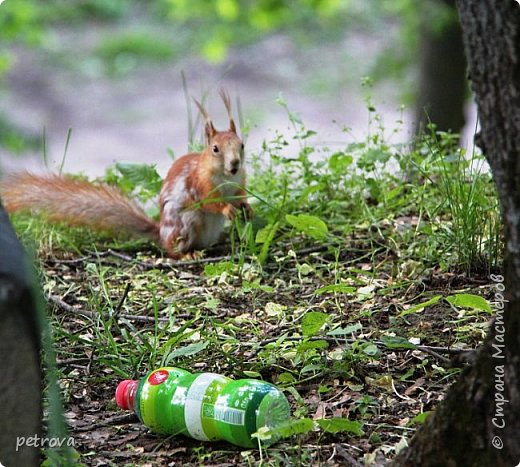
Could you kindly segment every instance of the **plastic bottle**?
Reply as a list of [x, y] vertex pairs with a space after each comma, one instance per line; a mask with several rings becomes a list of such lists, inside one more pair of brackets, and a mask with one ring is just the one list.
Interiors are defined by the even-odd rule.
[[[139, 381], [135, 380], [126, 380], [119, 383], [115, 396], [117, 405], [122, 408], [134, 410], [143, 424], [155, 432], [165, 434], [182, 434], [200, 440], [224, 440], [242, 447], [258, 447], [258, 441], [250, 436], [263, 426], [272, 428], [288, 420], [290, 416], [290, 406], [282, 391], [271, 384], [260, 380], [250, 379], [233, 380], [224, 376], [213, 373], [192, 373], [178, 368], [170, 367], [163, 367], [149, 373]], [[262, 443], [271, 444], [278, 439], [270, 439]]]

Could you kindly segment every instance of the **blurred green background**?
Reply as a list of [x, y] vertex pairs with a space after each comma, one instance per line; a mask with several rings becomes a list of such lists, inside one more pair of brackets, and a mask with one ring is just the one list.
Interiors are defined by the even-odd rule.
[[[374, 108], [381, 117], [379, 122], [398, 141], [410, 141], [426, 106], [429, 118], [443, 129], [460, 130], [465, 124], [461, 113], [467, 93], [453, 2], [448, 0], [383, 0], [369, 3], [362, 0], [72, 0], [6, 0], [0, 6], [0, 170], [25, 167], [40, 171], [45, 165], [53, 171], [63, 165], [66, 171], [99, 175], [116, 160], [156, 162], [161, 173], [169, 166], [171, 152], [178, 156], [187, 151], [190, 122], [181, 72], [185, 75], [189, 94], [201, 98], [207, 95], [207, 105], [218, 129], [226, 123], [224, 110], [216, 95], [222, 85], [239, 101], [242, 123], [248, 133], [248, 146], [251, 151], [290, 125], [284, 108], [276, 104], [279, 94], [315, 133], [315, 144], [342, 145], [346, 138], [363, 138], [374, 119]], [[467, 127], [471, 137], [474, 124], [471, 120]], [[442, 105], [437, 112], [433, 102]]]

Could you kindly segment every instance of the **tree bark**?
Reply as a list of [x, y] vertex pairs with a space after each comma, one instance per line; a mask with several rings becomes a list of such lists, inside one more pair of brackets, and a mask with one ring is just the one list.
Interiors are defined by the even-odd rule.
[[[417, 99], [415, 106], [415, 133], [420, 133], [430, 122], [436, 125], [436, 129], [440, 131], [452, 131], [457, 133], [461, 131], [465, 123], [464, 108], [467, 93], [466, 64], [461, 28], [456, 16], [455, 0], [423, 0], [421, 10], [421, 33], [419, 51], [419, 73]], [[432, 26], [430, 11], [431, 7], [446, 8], [454, 16], [446, 19], [440, 30]]]
[[505, 235], [504, 280], [503, 287], [497, 282], [495, 308], [496, 314], [485, 342], [477, 353], [474, 363], [464, 371], [435, 412], [417, 432], [407, 449], [394, 459], [394, 465], [447, 466], [516, 466], [520, 461], [520, 228], [520, 5], [515, 0], [457, 0], [472, 85], [478, 107], [481, 129], [477, 142], [482, 149], [490, 165], [501, 202]]

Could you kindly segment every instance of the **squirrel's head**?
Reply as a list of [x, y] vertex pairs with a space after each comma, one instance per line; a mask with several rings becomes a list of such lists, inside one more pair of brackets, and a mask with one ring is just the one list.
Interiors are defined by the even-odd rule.
[[220, 131], [216, 130], [207, 112], [204, 108], [198, 101], [194, 99], [196, 104], [205, 120], [204, 127], [206, 149], [203, 153], [205, 157], [209, 160], [212, 168], [215, 173], [221, 173], [227, 177], [233, 177], [243, 169], [244, 155], [244, 145], [237, 132], [235, 123], [232, 117], [230, 99], [228, 94], [224, 90], [220, 90], [220, 95], [223, 101], [227, 111], [229, 119], [229, 128], [224, 131]]

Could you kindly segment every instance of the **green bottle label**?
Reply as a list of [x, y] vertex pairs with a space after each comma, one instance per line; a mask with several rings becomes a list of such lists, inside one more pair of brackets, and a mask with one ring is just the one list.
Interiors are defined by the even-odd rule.
[[187, 430], [190, 436], [199, 440], [215, 440], [220, 438], [214, 418], [214, 405], [217, 398], [223, 387], [231, 381], [230, 379], [220, 375], [212, 373], [203, 373], [197, 375], [190, 385], [186, 394], [186, 399], [184, 407], [184, 419]]

